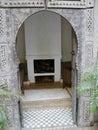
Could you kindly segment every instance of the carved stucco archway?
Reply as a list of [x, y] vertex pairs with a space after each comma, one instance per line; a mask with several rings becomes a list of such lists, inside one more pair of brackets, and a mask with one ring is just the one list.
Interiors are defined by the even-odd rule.
[[[16, 54], [15, 43], [16, 38], [17, 34], [18, 31], [23, 22], [31, 15], [40, 11], [44, 9], [42, 8], [7, 8], [3, 9], [0, 9], [0, 39], [1, 37], [0, 46], [0, 66], [1, 64], [0, 70], [0, 74], [1, 74], [0, 78], [0, 82], [2, 83], [6, 81], [8, 83], [9, 87], [15, 91], [19, 90], [18, 77], [17, 79], [18, 65], [18, 59]], [[78, 50], [77, 54], [76, 67], [78, 71], [78, 79], [77, 83], [78, 83], [82, 80], [81, 79], [85, 72], [85, 69], [90, 67], [95, 64], [96, 53], [93, 53], [93, 48], [95, 47], [93, 43], [93, 34], [94, 30], [93, 25], [93, 8], [91, 9], [46, 9], [48, 10], [56, 13], [62, 16], [69, 21], [69, 22], [72, 26], [76, 34], [78, 42]], [[88, 94], [80, 96], [79, 95], [77, 99], [78, 109], [77, 119], [78, 125], [83, 126], [88, 126], [94, 121], [93, 116], [90, 112], [88, 107], [90, 95], [89, 91]], [[11, 122], [10, 130], [19, 129], [21, 129], [19, 123], [20, 125], [19, 114], [18, 103], [19, 99], [12, 98], [12, 99], [8, 101], [4, 100], [3, 103], [7, 111], [9, 118]]]

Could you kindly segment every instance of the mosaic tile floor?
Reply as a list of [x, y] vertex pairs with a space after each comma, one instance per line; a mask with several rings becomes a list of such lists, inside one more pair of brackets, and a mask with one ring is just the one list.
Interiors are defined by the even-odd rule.
[[72, 116], [71, 103], [71, 97], [67, 91], [68, 90], [60, 88], [56, 88], [54, 89], [42, 89], [26, 90], [25, 93], [24, 101], [22, 102], [23, 116], [22, 127], [23, 125], [24, 130], [65, 130], [67, 128], [76, 128], [76, 125], [73, 124]]
[[72, 113], [71, 108], [63, 108], [59, 107], [57, 108], [50, 108], [40, 109], [42, 110], [38, 109], [34, 109], [30, 111], [24, 111], [23, 114], [23, 127], [26, 128], [33, 128], [35, 130], [43, 129], [44, 130], [45, 127], [45, 130], [49, 130], [48, 129], [50, 130], [52, 128], [57, 128], [57, 130], [59, 130], [63, 128], [67, 128], [76, 127], [73, 123], [72, 117]]

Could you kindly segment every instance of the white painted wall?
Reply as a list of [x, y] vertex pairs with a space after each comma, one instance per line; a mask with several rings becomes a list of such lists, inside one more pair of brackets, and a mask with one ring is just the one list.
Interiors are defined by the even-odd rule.
[[42, 11], [44, 12], [39, 12], [39, 13], [34, 15], [28, 19], [26, 20], [25, 25], [25, 36], [26, 50], [26, 54], [28, 66], [28, 75], [29, 79], [31, 82], [35, 82], [34, 77], [34, 73], [33, 60], [36, 59], [50, 59], [55, 58], [55, 74], [54, 72], [55, 77], [55, 81], [60, 81], [61, 75], [61, 17], [59, 15], [46, 11]]
[[72, 56], [71, 58], [72, 44], [72, 28], [68, 22], [63, 18], [60, 19], [62, 19], [61, 22], [62, 20], [61, 25], [61, 35], [62, 39], [61, 37], [62, 41], [61, 44], [62, 42], [62, 60], [63, 62], [70, 61], [71, 61]]
[[60, 16], [57, 15], [53, 13], [46, 11], [44, 11], [34, 15], [27, 20], [26, 19], [25, 26], [25, 34], [26, 50], [26, 55], [50, 55], [48, 56], [52, 55], [56, 55], [61, 56], [61, 23]]

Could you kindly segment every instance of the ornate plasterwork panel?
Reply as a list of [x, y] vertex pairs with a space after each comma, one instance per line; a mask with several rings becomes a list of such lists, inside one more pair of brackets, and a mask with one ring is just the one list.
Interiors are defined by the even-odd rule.
[[5, 15], [5, 10], [1, 9], [0, 10], [0, 43], [4, 42], [6, 37], [5, 35], [6, 25], [6, 18], [5, 20], [6, 13]]
[[93, 7], [94, 5], [94, 0], [48, 0], [48, 7], [55, 7], [66, 8], [64, 7], [73, 8], [80, 8]]
[[94, 20], [93, 22], [94, 16], [94, 10], [92, 9], [88, 9], [85, 11], [86, 15], [86, 34], [87, 38], [86, 36], [87, 41], [93, 41], [94, 27]]
[[1, 0], [1, 5], [4, 7], [45, 7], [45, 6], [53, 8], [55, 7], [58, 8], [80, 8], [93, 7], [94, 5], [94, 0]]
[[3, 23], [4, 25], [3, 20], [3, 11], [4, 10], [0, 9], [0, 36], [2, 36], [4, 32], [4, 26]]
[[6, 74], [8, 70], [8, 53], [7, 52], [8, 48], [6, 44], [4, 43], [5, 44], [0, 44], [0, 76], [2, 76]]
[[[12, 127], [15, 128], [16, 126], [19, 127], [20, 125], [19, 113], [18, 104], [12, 104], [12, 102], [11, 100], [9, 104], [5, 106], [8, 116], [8, 117], [10, 121], [10, 123], [8, 127]], [[19, 130], [20, 129], [18, 129], [18, 130]]]
[[[11, 25], [12, 27], [11, 23], [10, 14], [10, 10], [8, 9], [0, 9], [0, 45], [3, 41], [3, 45], [5, 42], [5, 44], [11, 40], [11, 32], [10, 34], [11, 30]], [[7, 41], [7, 39], [8, 39], [8, 40]], [[10, 40], [9, 41], [9, 39], [10, 39]]]
[[91, 42], [87, 42], [85, 46], [85, 52], [86, 50], [85, 59], [85, 67], [88, 68], [92, 66], [93, 60], [93, 43]]
[[90, 9], [85, 10], [85, 15], [86, 19], [85, 23], [86, 21], [85, 35], [85, 40], [86, 38], [85, 43], [85, 68], [83, 69], [89, 69], [90, 67], [90, 70], [93, 66], [94, 60], [94, 11], [91, 7]]
[[[17, 70], [16, 65], [17, 67], [15, 60], [16, 62], [15, 51], [15, 44], [13, 44], [13, 40], [11, 39], [13, 39], [12, 24], [10, 13], [10, 9], [6, 8], [8, 9], [0, 9], [0, 13], [1, 15], [0, 19], [2, 20], [0, 24], [0, 30], [1, 28], [0, 33], [0, 84], [5, 84], [5, 83], [7, 84], [9, 88], [11, 88], [12, 91], [15, 92], [19, 90], [17, 76]], [[19, 130], [20, 126], [19, 113], [18, 104], [18, 100], [20, 99], [13, 99], [12, 97], [12, 99], [6, 101], [5, 102], [3, 98], [3, 104], [7, 112], [9, 119], [11, 123], [10, 122], [10, 126], [8, 125], [6, 129], [7, 130], [12, 128], [12, 130], [16, 129], [17, 126], [17, 130]]]
[[12, 38], [11, 32], [12, 24], [11, 26], [11, 21], [10, 16], [11, 18], [10, 13], [10, 9], [6, 9], [5, 12], [5, 14], [6, 18], [5, 16], [6, 27], [5, 25], [6, 29], [6, 41], [8, 42], [7, 45], [8, 43], [11, 44]]
[[90, 104], [90, 102], [88, 101], [85, 102], [84, 100], [83, 105], [85, 109], [83, 109], [83, 118], [82, 116], [83, 119], [82, 120], [86, 122], [90, 120], [90, 109], [88, 107]]
[[[19, 98], [15, 97], [11, 97], [10, 99], [3, 99], [2, 101], [3, 105], [6, 110], [10, 123], [11, 124], [7, 125], [5, 130], [10, 130], [10, 129], [12, 130], [17, 130], [15, 129], [20, 130], [21, 130], [20, 127], [20, 121], [19, 112], [19, 108], [18, 104]], [[16, 73], [12, 71], [13, 72], [9, 72], [9, 74], [4, 76], [0, 76], [0, 84], [2, 84], [6, 83], [10, 89], [14, 92], [19, 92], [19, 88], [18, 84], [17, 73]]]
[[[92, 112], [91, 112], [89, 107], [90, 103], [90, 98], [89, 97], [85, 98], [86, 97], [80, 97], [79, 101], [80, 103], [79, 104], [79, 108], [82, 108], [80, 109], [79, 109], [79, 115], [80, 113], [79, 117], [80, 115], [79, 121], [80, 119], [79, 124], [81, 126], [88, 126], [93, 125], [94, 121], [94, 117]], [[83, 107], [83, 110], [80, 110], [82, 109]]]
[[97, 56], [98, 59], [98, 53], [95, 52], [98, 51], [98, 0], [96, 0], [96, 4], [94, 10], [94, 58], [95, 60]]
[[44, 0], [2, 0], [2, 6], [7, 7], [44, 7]]
[[[82, 59], [86, 59], [84, 61], [83, 78], [85, 76], [87, 72], [91, 71], [91, 68], [92, 70], [95, 64], [93, 63], [95, 62], [94, 55], [95, 55], [94, 52], [97, 53], [97, 52], [94, 48], [94, 12], [92, 11], [94, 11], [91, 7], [90, 9], [86, 9], [85, 12], [85, 20], [84, 18], [85, 23], [86, 23], [84, 27], [85, 29], [84, 33], [85, 37], [85, 42], [83, 46], [84, 47], [84, 51], [82, 52], [85, 52], [81, 55], [85, 58]], [[91, 91], [87, 91], [89, 92], [85, 94], [85, 93], [80, 96], [79, 100], [79, 104], [80, 108], [83, 107], [84, 107], [83, 110], [79, 110], [80, 116], [80, 120], [79, 118], [80, 122], [79, 120], [80, 124], [81, 124], [85, 126], [85, 124], [87, 125], [88, 123], [88, 126], [93, 123], [94, 119], [93, 117], [94, 117], [92, 113], [90, 111], [88, 105], [89, 107], [90, 102], [90, 98], [92, 91], [90, 90]]]

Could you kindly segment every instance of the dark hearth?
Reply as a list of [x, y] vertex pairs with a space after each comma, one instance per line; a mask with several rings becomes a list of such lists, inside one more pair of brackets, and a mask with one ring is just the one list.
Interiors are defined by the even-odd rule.
[[45, 59], [47, 60], [42, 59], [40, 60], [34, 60], [34, 73], [54, 73], [54, 60], [52, 59]]
[[53, 83], [54, 81], [54, 76], [35, 76], [35, 82], [38, 83]]

